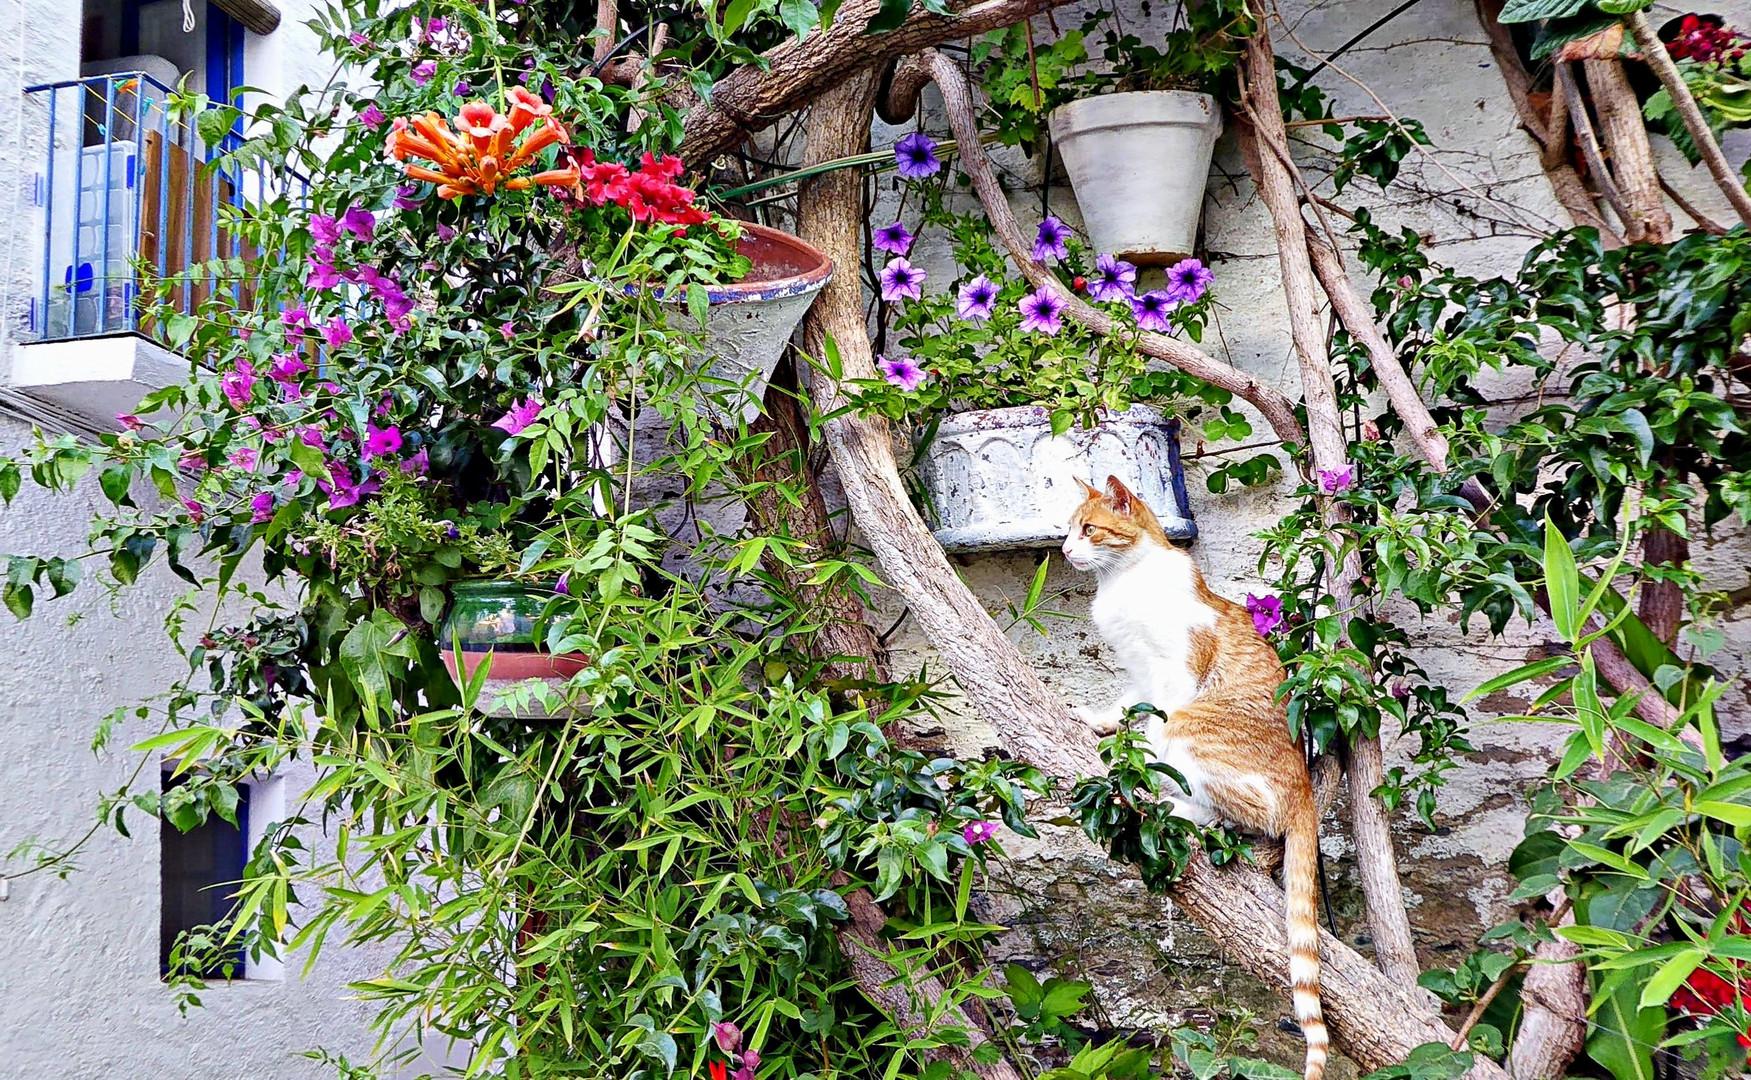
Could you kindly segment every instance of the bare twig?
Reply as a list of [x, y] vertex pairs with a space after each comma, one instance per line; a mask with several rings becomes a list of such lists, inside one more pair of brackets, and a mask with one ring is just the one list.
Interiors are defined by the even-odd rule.
[[1723, 235], [1728, 231], [1726, 227], [1713, 220], [1687, 200], [1681, 193], [1668, 182], [1661, 174], [1658, 178], [1662, 190], [1699, 228], [1712, 235]]
[[1607, 166], [1584, 101], [1581, 96], [1570, 63], [1558, 61], [1554, 66], [1556, 84], [1568, 103], [1567, 108], [1585, 159], [1595, 182], [1604, 198], [1627, 231], [1634, 219]]

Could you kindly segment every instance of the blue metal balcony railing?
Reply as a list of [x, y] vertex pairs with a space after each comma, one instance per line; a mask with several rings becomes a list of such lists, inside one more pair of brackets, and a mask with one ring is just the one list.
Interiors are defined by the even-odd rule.
[[[141, 299], [158, 280], [183, 275], [215, 259], [254, 259], [260, 254], [224, 227], [225, 206], [239, 210], [286, 195], [300, 205], [308, 197], [308, 181], [294, 172], [272, 175], [215, 160], [241, 140], [234, 133], [214, 147], [202, 141], [191, 116], [171, 116], [169, 87], [141, 72], [127, 72], [27, 87], [25, 93], [45, 108], [50, 136], [45, 166], [38, 177], [37, 196], [44, 247], [39, 289], [30, 306], [30, 340], [57, 340], [131, 332], [157, 336]], [[239, 306], [248, 306], [254, 298], [250, 284], [208, 272], [175, 284], [168, 297], [178, 310], [191, 312], [216, 294]]]

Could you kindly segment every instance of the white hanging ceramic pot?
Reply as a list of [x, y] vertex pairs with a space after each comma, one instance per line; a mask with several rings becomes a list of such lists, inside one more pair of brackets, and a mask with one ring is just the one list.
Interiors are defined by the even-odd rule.
[[1215, 98], [1198, 92], [1170, 90], [1108, 94], [1076, 100], [1054, 110], [1049, 117], [1050, 134], [1068, 173], [1092, 244], [1098, 252], [1111, 253], [1141, 265], [1166, 265], [1192, 254], [1214, 147], [1223, 123]]
[[960, 552], [1051, 547], [1061, 544], [1071, 515], [1085, 498], [1078, 479], [1100, 486], [1108, 475], [1116, 475], [1155, 512], [1169, 538], [1191, 541], [1198, 534], [1190, 513], [1177, 442], [1179, 422], [1147, 406], [1135, 405], [1089, 429], [1073, 428], [1061, 435], [1052, 435], [1049, 410], [1036, 406], [969, 411], [944, 417], [924, 454], [920, 467], [935, 522], [935, 535], [947, 551]]
[[754, 264], [744, 280], [710, 289], [703, 374], [715, 383], [713, 390], [729, 391], [733, 411], [750, 421], [760, 414], [764, 392], [794, 330], [834, 272], [831, 261], [821, 252], [788, 233], [755, 224], [742, 222], [743, 234], [738, 250]]

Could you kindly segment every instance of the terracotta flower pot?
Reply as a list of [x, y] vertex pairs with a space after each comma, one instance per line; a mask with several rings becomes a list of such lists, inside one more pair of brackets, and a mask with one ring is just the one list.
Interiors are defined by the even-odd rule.
[[1190, 513], [1177, 442], [1179, 423], [1146, 406], [1135, 405], [1087, 430], [1074, 427], [1062, 435], [1052, 435], [1049, 410], [1036, 406], [970, 411], [944, 417], [923, 457], [921, 472], [935, 518], [935, 535], [947, 551], [964, 552], [1053, 547], [1063, 542], [1069, 518], [1084, 497], [1078, 479], [1100, 485], [1109, 474], [1119, 476], [1156, 514], [1170, 539], [1191, 540], [1198, 534]]
[[732, 413], [751, 420], [760, 413], [765, 390], [795, 328], [834, 272], [831, 261], [818, 250], [785, 232], [745, 222], [739, 252], [750, 259], [753, 267], [743, 280], [709, 290], [710, 312], [704, 329], [706, 334], [704, 375], [742, 390], [733, 397]]
[[535, 679], [557, 688], [589, 665], [589, 658], [581, 653], [551, 654], [536, 636], [536, 622], [552, 594], [517, 582], [462, 582], [452, 586], [452, 601], [438, 631], [438, 645], [448, 671], [459, 681], [472, 677], [486, 657], [492, 657], [482, 701], [489, 705], [517, 684]]
[[1054, 110], [1049, 119], [1052, 140], [1066, 167], [1092, 244], [1098, 252], [1110, 253], [1139, 264], [1166, 265], [1192, 254], [1215, 143], [1223, 124], [1215, 98], [1201, 93], [1171, 90], [1109, 94], [1076, 100]]

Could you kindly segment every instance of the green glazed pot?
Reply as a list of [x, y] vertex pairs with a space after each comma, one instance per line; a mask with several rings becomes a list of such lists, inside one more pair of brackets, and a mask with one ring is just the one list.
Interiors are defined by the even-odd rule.
[[485, 655], [492, 654], [489, 680], [493, 682], [568, 678], [587, 667], [590, 659], [582, 653], [550, 654], [536, 636], [536, 622], [552, 595], [551, 591], [513, 582], [481, 581], [453, 584], [451, 603], [438, 632], [438, 645], [450, 673], [459, 679], [471, 677]]

